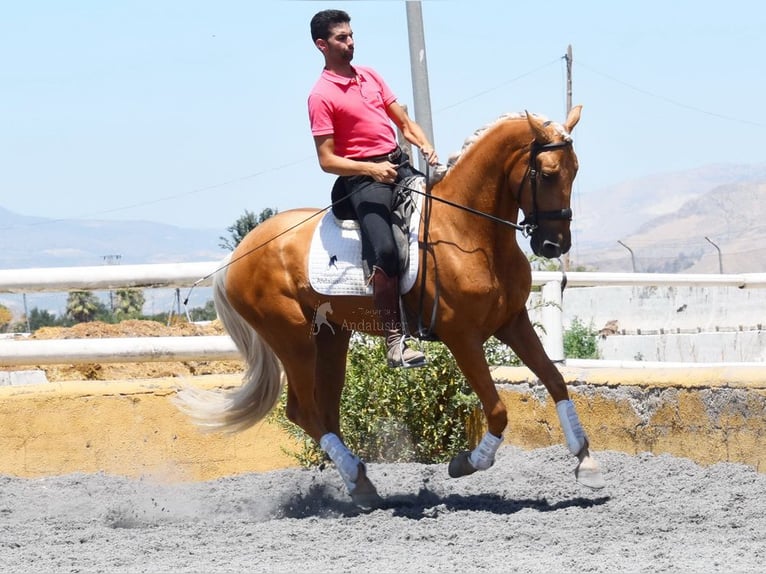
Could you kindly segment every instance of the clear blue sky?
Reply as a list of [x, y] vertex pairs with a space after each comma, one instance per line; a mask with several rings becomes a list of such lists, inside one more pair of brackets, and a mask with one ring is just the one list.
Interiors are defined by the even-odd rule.
[[[79, 219], [141, 219], [188, 227], [225, 229], [247, 209], [257, 213], [267, 207], [326, 206], [333, 177], [320, 172], [308, 126], [305, 100], [324, 62], [309, 36], [309, 20], [318, 9], [341, 8], [350, 12], [356, 41], [355, 63], [377, 67], [405, 105], [413, 109], [405, 2], [280, 2], [235, 0], [27, 1], [4, 3], [0, 16], [0, 207], [25, 215]], [[436, 150], [443, 160], [460, 147], [466, 136], [503, 113], [527, 109], [560, 121], [564, 118], [566, 69], [563, 57], [569, 44], [574, 48], [573, 101], [585, 106], [574, 135], [581, 166], [575, 193], [596, 195], [607, 185], [648, 175], [687, 169], [713, 163], [760, 163], [766, 160], [766, 68], [763, 43], [766, 3], [759, 1], [662, 0], [574, 2], [452, 1], [422, 2]]]

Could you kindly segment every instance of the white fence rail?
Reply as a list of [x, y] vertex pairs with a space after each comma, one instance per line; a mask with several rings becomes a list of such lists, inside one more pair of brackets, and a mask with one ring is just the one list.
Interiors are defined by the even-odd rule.
[[186, 337], [144, 337], [89, 339], [37, 340], [0, 340], [0, 366], [70, 364], [98, 362], [98, 363], [133, 362], [237, 360], [240, 356], [232, 340], [227, 336], [190, 336]]
[[[237, 358], [238, 354], [230, 338], [225, 336], [68, 340], [0, 340], [0, 367], [62, 363], [171, 361], [178, 360], [228, 360]], [[0, 293], [62, 292], [76, 290], [111, 290], [125, 288], [177, 288], [211, 284], [209, 276], [221, 266], [220, 260], [211, 262], [54, 268], [0, 270]], [[732, 287], [746, 289], [766, 287], [766, 273], [726, 275], [570, 272], [566, 276], [566, 285], [572, 287], [603, 286], [659, 286]], [[562, 284], [565, 276], [560, 272], [533, 272], [533, 284], [542, 286], [543, 299], [547, 304], [542, 307], [543, 343], [552, 360], [563, 360]]]
[[[95, 291], [128, 288], [190, 287], [198, 281], [216, 271], [222, 265], [221, 261], [165, 264], [123, 265], [112, 265], [80, 267], [38, 268], [0, 270], [0, 293], [63, 292], [81, 290]], [[212, 281], [208, 279], [199, 284], [210, 285]]]

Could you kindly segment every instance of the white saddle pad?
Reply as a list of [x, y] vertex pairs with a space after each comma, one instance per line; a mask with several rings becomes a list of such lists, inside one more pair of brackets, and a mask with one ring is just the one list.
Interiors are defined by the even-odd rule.
[[[348, 295], [364, 296], [372, 294], [372, 286], [366, 283], [363, 270], [360, 229], [357, 221], [338, 220], [329, 209], [319, 223], [312, 238], [308, 261], [310, 286], [318, 293], [331, 296]], [[422, 196], [418, 193], [415, 202], [416, 207], [411, 219], [409, 233], [409, 267], [400, 279], [400, 293], [407, 293], [413, 286], [417, 275], [419, 259], [418, 254], [418, 237]]]

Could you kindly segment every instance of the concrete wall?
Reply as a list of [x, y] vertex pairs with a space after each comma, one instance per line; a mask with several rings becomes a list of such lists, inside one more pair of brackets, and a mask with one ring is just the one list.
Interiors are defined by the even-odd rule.
[[[766, 472], [766, 367], [721, 367], [693, 369], [585, 369], [561, 368], [594, 451], [614, 450], [635, 454], [642, 452], [665, 453], [692, 459], [698, 463], [735, 462], [750, 465], [760, 472]], [[526, 368], [500, 368], [494, 370], [501, 396], [511, 415], [506, 441], [525, 448], [534, 448], [564, 443], [554, 405], [543, 388]]]
[[620, 328], [629, 332], [658, 330], [663, 329], [669, 331], [674, 329], [714, 332], [718, 328], [739, 328], [756, 329], [762, 324], [766, 328], [766, 316], [763, 311], [766, 307], [766, 289], [740, 289], [732, 287], [629, 287], [611, 286], [607, 287], [581, 287], [565, 289], [563, 298], [564, 320], [566, 326], [575, 315], [585, 320], [592, 319], [598, 329], [610, 320], [619, 320]]
[[[740, 289], [732, 287], [610, 287], [575, 287], [565, 289], [563, 296], [563, 321], [566, 329], [575, 318], [600, 331], [609, 321], [617, 321], [619, 333], [598, 341], [602, 359], [630, 361], [634, 360], [684, 362], [766, 362], [766, 334], [766, 289]], [[539, 317], [539, 313], [532, 311], [533, 318]], [[534, 310], [536, 302], [529, 303]]]
[[294, 449], [296, 445], [277, 427], [265, 422], [239, 434], [203, 434], [169, 401], [180, 384], [191, 384], [205, 388], [240, 384], [240, 376], [208, 376], [186, 380], [166, 379], [126, 382], [78, 382], [23, 386], [0, 387], [0, 474], [26, 477], [99, 472], [136, 477], [146, 476], [165, 481], [207, 480], [244, 472], [259, 471], [295, 465], [295, 460], [283, 452], [281, 448]]
[[[239, 385], [239, 376], [208, 376], [145, 381], [56, 383], [0, 388], [0, 475], [35, 477], [84, 472], [99, 472], [166, 481], [208, 480], [239, 473], [264, 471], [298, 465], [284, 450], [298, 447], [280, 428], [265, 423], [239, 434], [202, 434], [169, 402], [179, 385], [190, 384], [206, 388]], [[620, 369], [561, 367], [595, 452], [609, 450], [674, 454], [707, 464], [723, 461], [744, 463], [766, 473], [766, 368]], [[511, 413], [505, 442], [528, 449], [563, 443], [555, 408], [544, 388], [526, 368], [496, 368], [494, 374], [502, 398]]]
[[630, 360], [701, 363], [732, 362], [766, 362], [766, 331], [727, 332], [675, 333], [631, 335], [616, 335], [597, 340], [601, 360]]

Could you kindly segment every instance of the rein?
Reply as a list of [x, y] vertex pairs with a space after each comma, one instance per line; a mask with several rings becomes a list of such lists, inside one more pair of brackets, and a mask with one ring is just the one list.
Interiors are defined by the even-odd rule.
[[[424, 245], [422, 263], [420, 308], [419, 316], [418, 338], [426, 340], [437, 340], [430, 327], [426, 330], [422, 324], [422, 314], [424, 303], [424, 289], [426, 281], [426, 263], [431, 204], [430, 200], [434, 200], [494, 222], [520, 231], [525, 238], [530, 236], [537, 227], [537, 222], [542, 219], [557, 220], [571, 220], [572, 212], [569, 208], [565, 209], [539, 212], [537, 208], [537, 178], [536, 159], [540, 152], [564, 147], [571, 145], [571, 141], [543, 144], [533, 141], [530, 145], [530, 153], [526, 176], [530, 178], [533, 201], [533, 214], [519, 223], [511, 222], [488, 213], [432, 195], [429, 180], [430, 165], [426, 163], [426, 192], [398, 183], [398, 189], [421, 195], [426, 198], [424, 209]], [[194, 289], [201, 283], [237, 261], [264, 247], [272, 241], [306, 223], [310, 220], [329, 210], [348, 196], [344, 196], [321, 209], [244, 253], [235, 259], [228, 261], [210, 273], [194, 282], [182, 303], [186, 306]], [[438, 307], [438, 283], [437, 281], [431, 320], [431, 327], [435, 324]], [[523, 186], [523, 181], [517, 194], [517, 204], [519, 202]]]
[[[235, 259], [230, 259], [208, 274], [200, 278], [192, 284], [183, 303], [185, 307], [188, 303], [192, 292], [198, 285], [207, 280], [220, 271], [227, 268], [234, 263], [250, 255], [254, 252], [264, 247], [273, 241], [286, 234], [303, 225], [312, 219], [332, 209], [337, 204], [345, 200], [349, 196], [344, 196], [326, 206], [263, 242], [242, 254]], [[356, 189], [352, 194], [358, 191]]]
[[[530, 145], [530, 156], [525, 177], [529, 177], [532, 190], [533, 208], [531, 215], [526, 217], [521, 223], [516, 223], [470, 207], [431, 194], [429, 184], [424, 192], [402, 184], [396, 184], [401, 189], [424, 196], [429, 200], [433, 200], [473, 214], [496, 223], [510, 227], [521, 232], [524, 237], [528, 237], [536, 229], [538, 220], [572, 220], [572, 210], [568, 208], [557, 210], [539, 211], [537, 207], [537, 185], [539, 172], [536, 168], [537, 155], [542, 152], [565, 147], [572, 145], [570, 141], [541, 144], [534, 141]], [[517, 193], [517, 203], [520, 203], [521, 194], [523, 186], [523, 181]], [[428, 225], [428, 217], [424, 220]], [[431, 166], [426, 166], [428, 171]], [[428, 173], [425, 180], [428, 181]]]
[[399, 185], [400, 188], [423, 196], [429, 200], [433, 200], [470, 213], [497, 223], [511, 227], [521, 232], [526, 237], [533, 232], [537, 225], [524, 223], [520, 224], [512, 222], [464, 205], [456, 203], [446, 199], [431, 195], [429, 190], [425, 192], [410, 187], [405, 185]]

